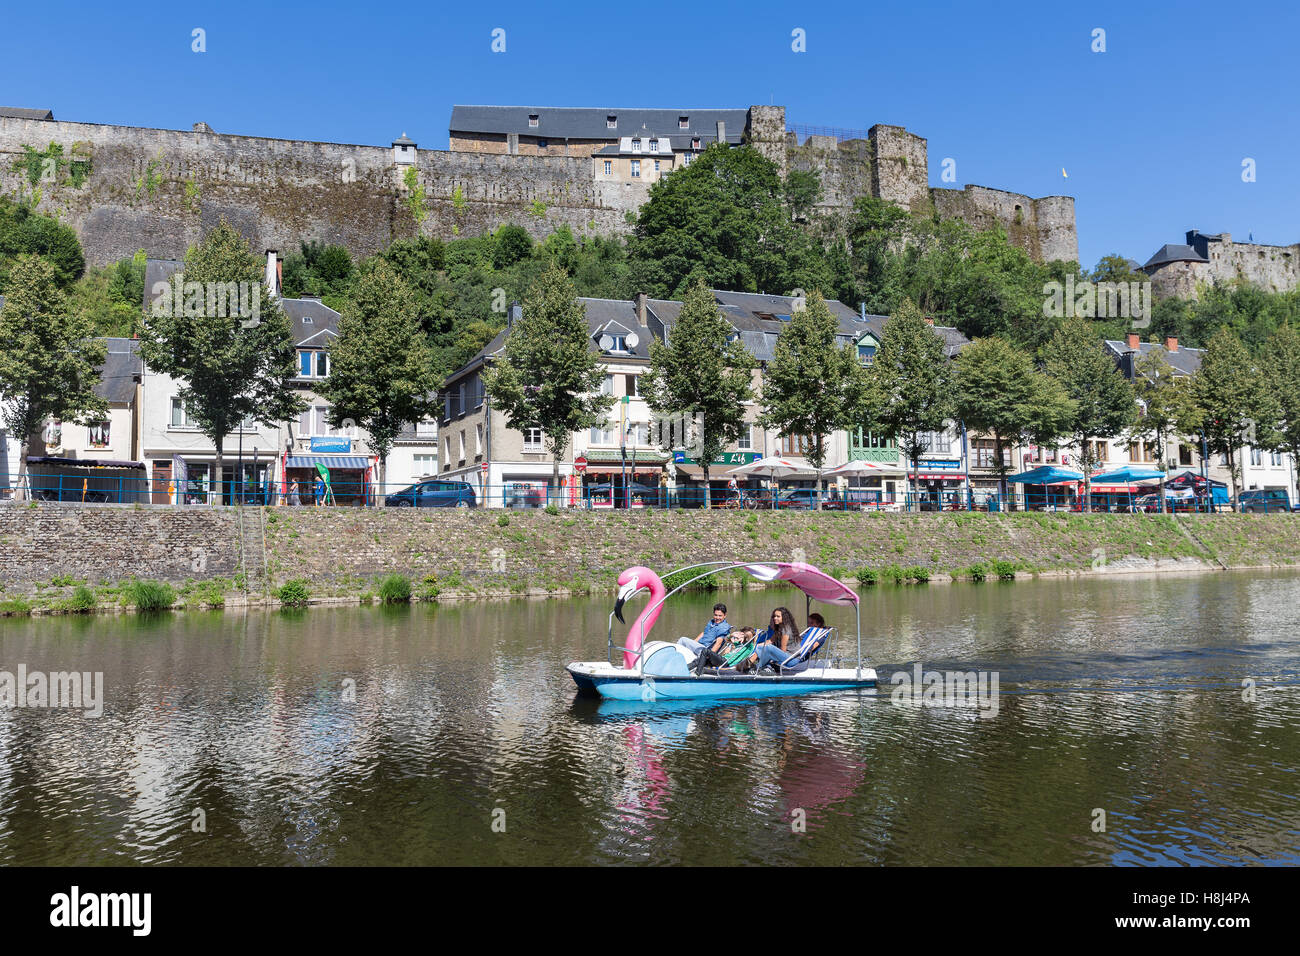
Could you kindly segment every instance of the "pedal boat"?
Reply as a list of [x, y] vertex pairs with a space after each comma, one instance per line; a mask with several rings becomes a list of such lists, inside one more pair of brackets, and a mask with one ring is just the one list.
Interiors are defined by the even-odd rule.
[[[862, 662], [859, 596], [852, 588], [807, 563], [713, 561], [677, 569], [669, 577], [686, 575], [686, 579], [669, 592], [656, 572], [640, 565], [628, 568], [618, 576], [619, 592], [609, 619], [606, 661], [572, 662], [567, 667], [581, 693], [616, 700], [651, 701], [705, 698], [751, 698], [876, 687], [877, 674]], [[696, 675], [688, 668], [695, 655], [677, 643], [646, 640], [667, 600], [695, 582], [715, 572], [742, 569], [760, 581], [783, 581], [804, 592], [808, 611], [813, 601], [833, 605], [854, 607], [857, 630], [857, 655], [851, 662], [834, 657], [835, 627], [804, 668], [775, 674], [737, 673], [725, 669]], [[625, 623], [621, 612], [627, 599], [643, 590], [649, 592], [649, 602], [630, 628], [624, 646], [614, 645], [613, 620]], [[621, 667], [612, 662], [617, 650], [623, 651]]]

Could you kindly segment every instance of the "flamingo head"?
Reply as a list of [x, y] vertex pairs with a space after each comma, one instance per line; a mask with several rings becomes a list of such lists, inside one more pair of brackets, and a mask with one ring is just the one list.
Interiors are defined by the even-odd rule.
[[616, 580], [619, 587], [614, 612], [620, 623], [626, 623], [622, 615], [622, 609], [625, 601], [640, 591], [650, 589], [650, 579], [658, 580], [654, 572], [647, 568], [640, 566], [633, 566], [623, 571]]

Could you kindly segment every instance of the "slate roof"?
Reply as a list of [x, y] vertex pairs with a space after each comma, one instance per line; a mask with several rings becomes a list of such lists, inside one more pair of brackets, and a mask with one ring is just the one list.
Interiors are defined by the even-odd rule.
[[1193, 262], [1208, 262], [1209, 260], [1198, 252], [1190, 245], [1182, 244], [1164, 244], [1141, 268], [1146, 269], [1174, 262], [1188, 261]]
[[1145, 357], [1158, 353], [1171, 368], [1176, 376], [1191, 375], [1198, 371], [1206, 350], [1181, 346], [1174, 352], [1170, 352], [1163, 343], [1140, 342], [1137, 353], [1130, 349], [1126, 341], [1106, 340], [1104, 344], [1124, 375], [1132, 380], [1135, 374], [1134, 359], [1138, 356]]
[[51, 110], [11, 107], [0, 107], [0, 117], [39, 120], [52, 121], [54, 117]]
[[279, 304], [291, 321], [293, 336], [295, 346], [305, 346], [326, 347], [338, 334], [339, 313], [325, 305], [318, 299], [301, 298], [297, 299], [281, 298]]
[[[455, 105], [452, 112], [449, 129], [453, 133], [516, 133], [535, 137], [606, 140], [638, 132], [669, 133], [676, 138], [685, 137], [689, 149], [689, 139], [694, 136], [715, 138], [717, 121], [726, 123], [726, 140], [731, 143], [740, 143], [748, 120], [748, 109], [649, 109]], [[679, 116], [687, 116], [690, 128], [682, 131], [678, 126]], [[617, 129], [609, 129], [606, 120], [609, 115], [617, 116]], [[529, 127], [529, 114], [538, 114], [538, 126]]]
[[108, 337], [103, 340], [106, 347], [106, 360], [100, 368], [100, 380], [94, 387], [95, 394], [113, 404], [131, 404], [135, 397], [136, 378], [143, 374], [143, 364], [139, 352], [139, 342], [133, 339], [116, 337]]

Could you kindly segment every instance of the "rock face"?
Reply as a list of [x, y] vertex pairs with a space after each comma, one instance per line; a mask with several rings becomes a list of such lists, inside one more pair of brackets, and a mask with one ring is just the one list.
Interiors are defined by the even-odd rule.
[[[396, 239], [422, 234], [446, 239], [481, 234], [507, 222], [521, 225], [539, 239], [565, 224], [578, 236], [627, 234], [636, 211], [648, 196], [649, 185], [597, 180], [594, 161], [588, 156], [516, 155], [467, 151], [416, 150], [414, 143], [399, 157], [397, 148], [273, 139], [215, 133], [203, 122], [186, 131], [128, 127], [4, 116], [0, 118], [0, 192], [37, 197], [40, 211], [58, 215], [78, 232], [89, 264], [104, 265], [144, 249], [155, 258], [178, 258], [224, 215], [249, 238], [255, 251], [295, 249], [300, 241], [315, 240], [343, 245], [356, 257], [372, 254]], [[1038, 259], [1077, 258], [1073, 201], [1070, 197], [1033, 198], [973, 185], [960, 190], [930, 188], [925, 139], [896, 126], [876, 125], [865, 139], [839, 141], [833, 136], [811, 136], [802, 144], [786, 128], [784, 106], [752, 106], [745, 140], [777, 164], [783, 175], [793, 169], [816, 169], [823, 184], [822, 212], [845, 212], [859, 196], [879, 196], [919, 214], [959, 217], [981, 226], [1001, 223], [1013, 241]]]

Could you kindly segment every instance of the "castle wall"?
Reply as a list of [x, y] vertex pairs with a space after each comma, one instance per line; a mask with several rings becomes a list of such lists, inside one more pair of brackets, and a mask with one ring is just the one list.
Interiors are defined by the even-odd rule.
[[1230, 232], [1208, 237], [1194, 231], [1188, 234], [1188, 242], [1210, 261], [1202, 269], [1207, 279], [1216, 282], [1246, 281], [1267, 291], [1276, 292], [1290, 291], [1300, 286], [1300, 244], [1281, 246], [1233, 242]]
[[1073, 198], [1060, 196], [1035, 199], [1024, 195], [982, 186], [968, 185], [962, 190], [935, 188], [929, 191], [936, 212], [941, 219], [961, 219], [979, 230], [999, 225], [1006, 231], [1011, 242], [1024, 250], [1033, 258], [1044, 261], [1056, 259], [1078, 261]]

